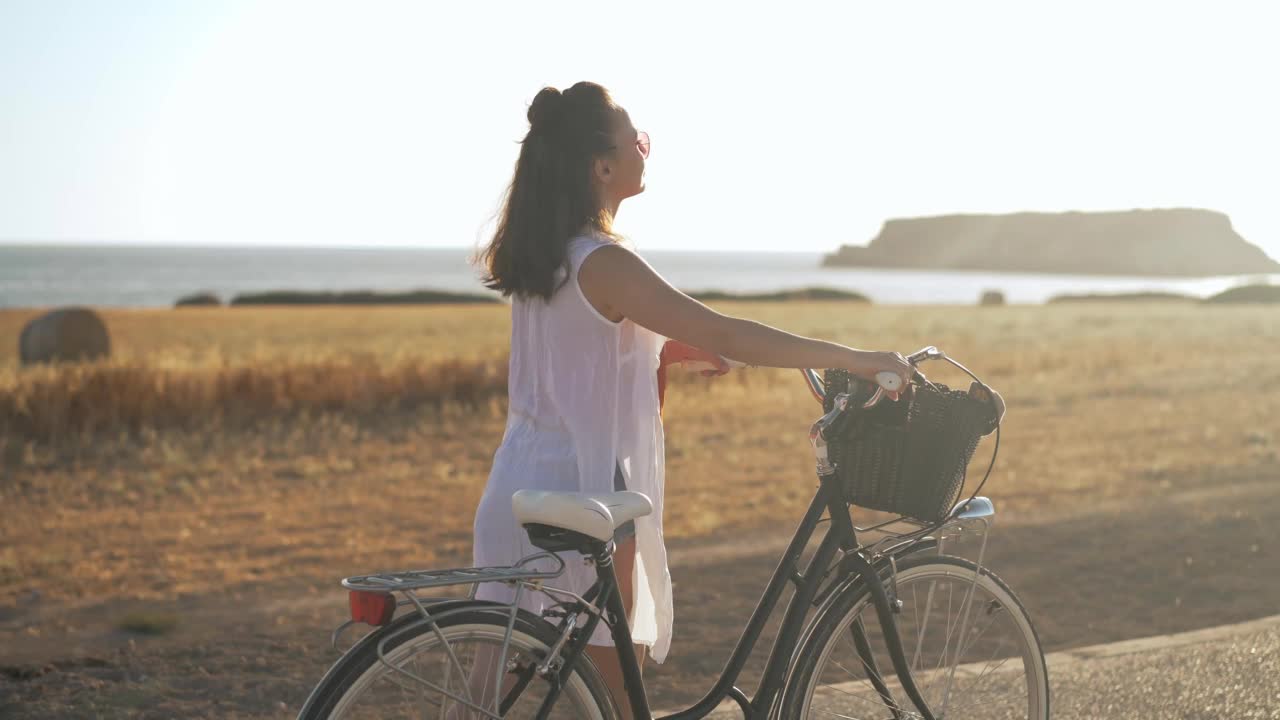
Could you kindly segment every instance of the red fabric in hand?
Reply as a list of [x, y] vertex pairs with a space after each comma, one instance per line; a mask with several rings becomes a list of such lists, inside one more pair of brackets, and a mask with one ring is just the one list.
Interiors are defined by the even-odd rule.
[[707, 370], [702, 372], [706, 376], [715, 376], [727, 373], [730, 368], [720, 356], [674, 340], [668, 340], [664, 345], [660, 353], [660, 360], [657, 376], [660, 409], [661, 413], [664, 402], [667, 379], [666, 369], [667, 365], [689, 361], [706, 361], [716, 366], [718, 370]]

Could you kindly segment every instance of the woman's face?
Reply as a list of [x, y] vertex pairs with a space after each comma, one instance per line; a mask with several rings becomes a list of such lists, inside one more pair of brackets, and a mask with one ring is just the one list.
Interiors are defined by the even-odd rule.
[[597, 163], [597, 179], [601, 182], [606, 201], [615, 206], [624, 199], [642, 193], [645, 189], [644, 181], [645, 159], [637, 145], [638, 132], [632, 123], [626, 111], [619, 108], [614, 117], [612, 136], [612, 148], [602, 155]]

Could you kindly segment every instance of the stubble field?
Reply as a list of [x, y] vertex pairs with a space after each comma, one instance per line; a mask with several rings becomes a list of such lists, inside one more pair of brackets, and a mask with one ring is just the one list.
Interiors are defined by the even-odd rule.
[[[104, 310], [115, 352], [110, 363], [20, 370], [15, 339], [31, 311], [0, 311], [0, 668], [0, 715], [289, 716], [330, 661], [325, 634], [341, 619], [345, 597], [336, 580], [372, 570], [467, 563], [473, 513], [503, 428], [508, 317], [504, 306]], [[1272, 308], [1169, 303], [980, 307], [880, 307], [832, 302], [717, 304], [722, 311], [865, 349], [913, 350], [937, 344], [1000, 391], [1009, 403], [997, 466], [983, 494], [995, 499], [1000, 515], [993, 565], [1022, 594], [1051, 649], [1208, 625], [1276, 613], [1280, 474], [1280, 319]], [[676, 585], [677, 630], [670, 663], [648, 672], [659, 707], [694, 699], [714, 678], [790, 530], [813, 494], [812, 459], [805, 432], [819, 411], [794, 370], [748, 369], [715, 379], [680, 377], [667, 393], [667, 526]], [[941, 366], [925, 368], [933, 380], [967, 387], [964, 375]], [[971, 483], [991, 458], [988, 438], [975, 455]], [[706, 605], [718, 597], [731, 612], [711, 615]], [[1081, 586], [1083, 578], [1101, 578], [1091, 593]]]

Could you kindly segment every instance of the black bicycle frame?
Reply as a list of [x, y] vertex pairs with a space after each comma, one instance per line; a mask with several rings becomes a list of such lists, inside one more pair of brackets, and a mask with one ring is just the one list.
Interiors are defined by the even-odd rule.
[[[857, 539], [848, 509], [833, 475], [819, 476], [819, 488], [772, 576], [715, 685], [695, 705], [660, 720], [693, 720], [707, 716], [726, 698], [733, 698], [742, 708], [746, 718], [765, 718], [782, 689], [786, 674], [804, 625], [808, 609], [814, 604], [824, 580], [831, 576], [837, 550], [846, 553], [828, 587], [829, 591], [855, 571], [849, 560], [856, 557]], [[625, 687], [634, 718], [652, 718], [609, 551], [603, 543], [592, 550], [599, 578], [585, 597], [605, 610], [623, 673]], [[750, 700], [734, 685], [788, 582], [797, 586], [767, 660], [764, 674], [754, 697]], [[878, 574], [864, 561], [856, 566], [874, 587], [872, 594], [883, 624], [888, 616], [889, 624], [884, 628], [896, 669], [902, 677], [909, 695], [927, 718], [932, 718], [905, 670], [905, 662]], [[537, 717], [545, 719], [601, 617], [593, 614], [565, 653], [563, 666]], [[802, 574], [799, 564], [801, 556], [826, 512], [832, 524]], [[883, 687], [868, 650], [864, 658], [877, 690]], [[887, 700], [889, 707], [898, 715], [897, 707]], [[862, 635], [860, 626], [854, 629], [855, 635]], [[865, 645], [865, 636], [857, 639]]]

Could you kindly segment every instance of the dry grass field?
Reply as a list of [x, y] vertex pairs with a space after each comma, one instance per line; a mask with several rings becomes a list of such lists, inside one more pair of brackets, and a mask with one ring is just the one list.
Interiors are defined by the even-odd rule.
[[[0, 667], [70, 656], [88, 615], [117, 629], [93, 649], [133, 642], [143, 622], [119, 614], [137, 605], [162, 614], [156, 633], [176, 633], [168, 616], [201, 596], [271, 597], [324, 594], [341, 603], [337, 579], [357, 572], [467, 561], [472, 515], [503, 428], [507, 310], [496, 307], [416, 306], [353, 308], [229, 308], [103, 311], [116, 355], [109, 363], [20, 370], [15, 339], [31, 312], [0, 310], [0, 637], [14, 657]], [[1280, 316], [1273, 307], [1126, 303], [988, 307], [880, 307], [829, 302], [718, 304], [726, 312], [867, 349], [911, 350], [937, 344], [1003, 393], [1008, 405], [998, 464], [983, 494], [994, 497], [1004, 522], [1031, 528], [1106, 503], [1133, 508], [1161, 496], [1209, 491], [1230, 483], [1280, 483]], [[814, 488], [806, 428], [820, 411], [793, 370], [748, 369], [715, 379], [681, 377], [668, 392], [665, 416], [668, 468], [666, 519], [670, 540], [681, 548], [794, 527]], [[272, 699], [237, 706], [240, 715], [285, 716]], [[931, 379], [965, 387], [968, 379], [947, 366], [926, 366]], [[1242, 552], [1276, 560], [1275, 551], [1259, 545], [1245, 525]], [[970, 488], [991, 456], [989, 437], [975, 455]], [[296, 676], [317, 679], [327, 660], [313, 658]], [[198, 704], [180, 705], [186, 713], [232, 716]], [[253, 674], [256, 660], [242, 657], [241, 671]], [[1052, 550], [1069, 553], [1058, 534]], [[301, 702], [292, 685], [284, 700]], [[1034, 553], [1034, 532], [1023, 540]]]

